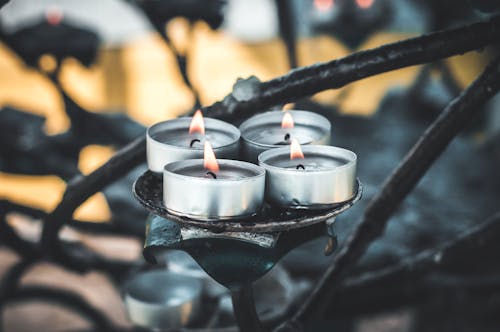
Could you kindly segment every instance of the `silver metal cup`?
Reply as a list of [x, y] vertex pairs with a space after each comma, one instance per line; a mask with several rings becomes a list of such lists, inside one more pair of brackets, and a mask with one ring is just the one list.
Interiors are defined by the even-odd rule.
[[203, 159], [193, 159], [169, 163], [164, 167], [163, 180], [163, 192], [165, 208], [170, 212], [174, 214], [202, 220], [217, 220], [241, 217], [249, 217], [259, 212], [263, 204], [265, 183], [265, 171], [260, 166], [245, 162], [233, 160], [218, 160], [220, 169], [216, 179], [206, 175], [207, 171], [203, 168]]
[[300, 209], [322, 209], [343, 202], [353, 197], [356, 193], [356, 169], [357, 155], [351, 151], [336, 147], [328, 146], [311, 145], [302, 147], [305, 158], [290, 160], [290, 147], [269, 150], [262, 153], [258, 156], [259, 163], [266, 171], [266, 201], [278, 206]]
[[[147, 162], [149, 170], [161, 174], [165, 165], [171, 162], [181, 160], [199, 158], [203, 158], [203, 148], [205, 139], [209, 140], [217, 158], [237, 158], [239, 154], [239, 146], [240, 132], [235, 126], [220, 120], [208, 118], [204, 118], [205, 130], [206, 135], [196, 134], [189, 134], [189, 128], [192, 117], [184, 117], [158, 123], [148, 128], [146, 135], [147, 137]], [[199, 140], [192, 144], [193, 139]]]
[[[242, 142], [241, 144], [242, 156], [244, 160], [254, 163], [258, 162], [257, 158], [259, 154], [270, 149], [286, 146], [290, 142], [291, 138], [296, 138], [302, 146], [311, 144], [320, 145], [328, 145], [330, 141], [331, 131], [331, 125], [328, 119], [318, 114], [309, 111], [293, 110], [287, 111], [292, 115], [294, 122], [294, 127], [287, 129], [281, 128], [281, 123], [285, 112], [277, 111], [272, 111], [259, 114], [252, 117], [242, 123], [239, 128], [241, 132]], [[288, 135], [288, 140], [284, 138]]]
[[211, 298], [216, 298], [224, 294], [229, 293], [228, 289], [220, 284], [207, 274], [191, 256], [185, 252], [178, 250], [172, 250], [165, 254], [165, 258], [167, 263], [167, 269], [173, 273], [199, 279], [203, 283], [204, 293]]
[[197, 278], [173, 273], [167, 271], [157, 270], [138, 274], [124, 285], [123, 290], [124, 303], [130, 320], [134, 325], [154, 330], [155, 329], [162, 330], [170, 328], [176, 328], [183, 327], [194, 320], [199, 313], [202, 290], [202, 282]]

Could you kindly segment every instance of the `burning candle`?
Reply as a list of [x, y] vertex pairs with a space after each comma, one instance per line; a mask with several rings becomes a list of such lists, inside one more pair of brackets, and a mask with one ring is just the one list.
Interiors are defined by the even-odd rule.
[[195, 115], [191, 118], [185, 117], [158, 123], [148, 128], [147, 133], [147, 161], [149, 170], [161, 174], [165, 165], [171, 162], [176, 161], [203, 157], [204, 143], [207, 140], [213, 144], [213, 149], [219, 158], [237, 158], [239, 151], [239, 143], [240, 133], [238, 129], [230, 124], [219, 120], [208, 118], [203, 118], [201, 111], [197, 111]]
[[301, 147], [298, 141], [294, 139], [289, 147], [268, 150], [259, 155], [259, 163], [266, 171], [266, 200], [276, 206], [300, 209], [316, 209], [327, 208], [350, 199], [356, 194], [356, 154], [348, 150], [330, 146], [316, 146], [312, 145]]
[[331, 132], [331, 123], [324, 117], [315, 113], [306, 111], [293, 110], [282, 112], [273, 111], [255, 115], [241, 124], [240, 129], [242, 137], [242, 152], [245, 160], [256, 163], [258, 155], [264, 151], [290, 144], [292, 138], [297, 139], [302, 145], [313, 144], [325, 145], [329, 144]]
[[243, 218], [252, 216], [260, 211], [263, 203], [265, 183], [265, 171], [260, 166], [245, 162], [233, 160], [217, 160], [209, 141], [204, 142], [204, 159], [195, 159], [178, 161], [167, 164], [164, 168], [163, 177], [163, 196], [165, 208], [171, 213], [201, 220], [219, 220], [233, 218]]

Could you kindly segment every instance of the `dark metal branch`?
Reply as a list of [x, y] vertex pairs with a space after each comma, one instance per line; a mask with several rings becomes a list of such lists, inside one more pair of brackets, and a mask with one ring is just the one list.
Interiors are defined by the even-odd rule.
[[297, 58], [296, 39], [296, 24], [294, 16], [293, 2], [286, 0], [275, 0], [276, 3], [278, 15], [280, 34], [285, 44], [286, 49], [290, 68], [296, 68], [298, 64]]
[[55, 303], [62, 306], [66, 309], [80, 313], [84, 318], [93, 323], [95, 331], [113, 331], [114, 329], [113, 325], [108, 318], [95, 308], [86, 302], [82, 297], [77, 294], [64, 290], [40, 286], [25, 286], [10, 294], [0, 302], [0, 308], [11, 303], [19, 303], [28, 301], [32, 301], [37, 299]]
[[[200, 103], [199, 95], [196, 89], [192, 83], [189, 77], [187, 70], [187, 55], [179, 53], [179, 52], [173, 44], [170, 39], [165, 29], [165, 23], [161, 24], [153, 24], [156, 31], [162, 38], [166, 46], [171, 50], [175, 57], [177, 62], [178, 67], [184, 82], [191, 91], [195, 100], [194, 104], [194, 108], [199, 108], [201, 104]], [[192, 27], [190, 23], [189, 28], [189, 38], [192, 38]]]
[[454, 29], [445, 30], [355, 53], [340, 59], [296, 69], [285, 75], [263, 83], [257, 84], [246, 93], [238, 95], [235, 91], [238, 87], [237, 83], [233, 92], [222, 101], [206, 108], [206, 114], [213, 117], [220, 117], [228, 120], [245, 117], [266, 107], [285, 103], [309, 96], [321, 91], [340, 88], [350, 83], [385, 72], [410, 66], [431, 62], [484, 47], [497, 42], [500, 38], [500, 16], [498, 15], [485, 22], [475, 23], [470, 25]]
[[22, 256], [27, 259], [31, 259], [37, 257], [38, 255], [36, 248], [34, 244], [19, 237], [17, 233], [13, 230], [7, 222], [6, 218], [8, 211], [7, 205], [5, 201], [0, 201], [0, 244], [5, 245], [13, 250], [18, 254]]
[[[119, 235], [139, 237], [143, 238], [144, 236], [143, 232], [136, 232], [116, 226], [115, 222], [112, 220], [108, 222], [96, 222], [74, 219], [70, 219], [66, 224], [72, 228], [79, 231], [92, 234], [105, 235]], [[46, 220], [48, 213], [39, 209], [5, 200], [0, 200], [0, 204], [4, 206], [6, 210], [6, 213], [10, 213], [15, 212], [34, 218], [34, 220]]]
[[253, 295], [253, 291], [251, 285], [246, 285], [237, 290], [233, 290], [231, 294], [234, 314], [238, 325], [241, 332], [260, 332], [265, 331], [263, 327], [256, 312], [255, 303]]
[[[33, 264], [34, 260], [25, 259], [27, 260], [22, 260], [15, 264], [6, 272], [1, 281], [0, 288], [0, 302], [2, 302], [2, 299], [9, 296], [14, 293], [19, 285], [20, 280], [23, 275]], [[1, 316], [0, 319], [1, 322]]]
[[[78, 271], [84, 271], [92, 269], [104, 271], [118, 279], [122, 277], [125, 272], [129, 271], [134, 264], [128, 261], [109, 259], [94, 252], [82, 245], [75, 243], [62, 241], [57, 244], [59, 249], [58, 255], [53, 255], [52, 258], [64, 267]], [[38, 249], [36, 243], [26, 240], [19, 236], [11, 226], [7, 222], [5, 217], [8, 209], [4, 208], [6, 205], [5, 201], [0, 201], [0, 244], [5, 245], [14, 251], [24, 259], [30, 261], [36, 261], [43, 258], [44, 252]]]
[[3, 317], [1, 312], [2, 308], [2, 304], [5, 300], [13, 295], [17, 289], [19, 285], [21, 278], [26, 271], [32, 266], [33, 260], [29, 259], [19, 261], [15, 264], [6, 272], [1, 281], [0, 286], [0, 332], [4, 331], [3, 330]]
[[[391, 297], [398, 301], [397, 305], [403, 305], [406, 299], [421, 296], [415, 282], [430, 271], [442, 272], [455, 271], [464, 265], [469, 266], [471, 264], [464, 264], [464, 260], [471, 259], [476, 260], [484, 255], [484, 250], [491, 250], [500, 246], [500, 211], [486, 220], [472, 227], [444, 244], [432, 249], [425, 250], [412, 256], [406, 257], [396, 264], [378, 270], [366, 272], [359, 276], [349, 278], [334, 288], [334, 295], [340, 298], [332, 304], [336, 309], [354, 304], [352, 300], [357, 297], [352, 294], [363, 294], [363, 302], [377, 303], [378, 310], [384, 310], [380, 303], [392, 301], [379, 301], [383, 298]], [[500, 285], [500, 279], [495, 281]], [[407, 287], [410, 283], [413, 287]]]
[[356, 264], [371, 243], [384, 232], [388, 219], [408, 194], [416, 185], [427, 170], [446, 148], [452, 140], [481, 110], [481, 106], [500, 90], [500, 58], [496, 58], [471, 85], [452, 101], [424, 133], [400, 164], [384, 183], [380, 191], [372, 200], [366, 210], [362, 220], [348, 239], [346, 244], [335, 260], [335, 264], [327, 270], [311, 295], [291, 321], [289, 326], [295, 329], [302, 325], [306, 325], [318, 317], [321, 317], [332, 297], [333, 291], [332, 285], [338, 284]]
[[[477, 298], [480, 306], [485, 303], [490, 296], [497, 296], [500, 292], [500, 274], [480, 275], [472, 275], [449, 273], [434, 272], [430, 275], [416, 279], [409, 273], [407, 279], [401, 280], [385, 280], [362, 287], [348, 287], [339, 289], [335, 294], [337, 300], [328, 307], [328, 317], [357, 317], [406, 308], [413, 307], [440, 299], [462, 298]], [[495, 304], [497, 310], [499, 305]]]
[[[69, 182], [66, 190], [61, 201], [54, 211], [48, 215], [44, 222], [41, 241], [42, 249], [52, 257], [57, 257], [65, 254], [59, 248], [58, 232], [63, 225], [71, 219], [74, 211], [91, 196], [113, 182], [127, 174], [130, 170], [139, 165], [145, 158], [145, 146], [143, 137], [137, 139], [130, 144], [120, 150], [103, 166], [86, 176], [80, 176]], [[76, 258], [73, 263], [78, 264]], [[58, 257], [63, 259], [65, 257]]]

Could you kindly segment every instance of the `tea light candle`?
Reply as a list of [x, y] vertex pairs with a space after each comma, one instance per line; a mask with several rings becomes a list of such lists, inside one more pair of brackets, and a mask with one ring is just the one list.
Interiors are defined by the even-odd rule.
[[125, 305], [127, 312], [129, 318], [134, 325], [153, 330], [163, 330], [175, 328], [181, 328], [194, 321], [199, 317], [201, 304], [202, 292], [202, 283], [200, 279], [195, 277], [178, 274], [168, 271], [160, 271], [159, 270], [140, 273], [129, 280], [125, 284], [122, 291]]
[[259, 155], [259, 163], [266, 171], [266, 200], [277, 206], [301, 209], [317, 209], [326, 208], [352, 198], [356, 193], [356, 154], [348, 150], [330, 146], [305, 146], [301, 148], [297, 141], [293, 139], [292, 146], [269, 150]]
[[273, 111], [260, 114], [254, 116], [242, 123], [239, 128], [241, 132], [242, 140], [242, 153], [245, 160], [250, 162], [257, 163], [257, 158], [259, 154], [269, 149], [282, 147], [290, 144], [292, 138], [296, 138], [300, 144], [305, 145], [309, 144], [328, 145], [330, 140], [331, 132], [331, 123], [324, 117], [312, 112], [295, 110], [285, 112]]
[[192, 118], [185, 117], [158, 123], [148, 128], [147, 133], [147, 161], [149, 170], [156, 173], [162, 173], [165, 165], [171, 162], [188, 159], [203, 158], [203, 150], [205, 139], [211, 142], [216, 153], [219, 158], [237, 158], [239, 153], [239, 145], [240, 133], [237, 127], [223, 121], [209, 118], [203, 118], [202, 113], [198, 110]]
[[233, 218], [242, 218], [252, 216], [260, 211], [263, 203], [265, 183], [265, 171], [259, 166], [245, 162], [233, 160], [221, 160], [217, 161], [209, 143], [205, 141], [205, 150], [204, 159], [195, 159], [173, 162], [165, 165], [163, 175], [163, 195], [165, 208], [173, 214], [179, 215], [202, 220], [217, 220]]

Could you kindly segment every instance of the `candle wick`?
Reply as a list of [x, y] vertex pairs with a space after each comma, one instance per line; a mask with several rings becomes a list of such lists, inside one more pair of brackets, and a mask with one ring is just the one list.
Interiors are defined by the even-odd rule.
[[286, 133], [284, 137], [285, 142], [286, 141], [289, 141], [290, 139], [290, 134], [288, 133]]
[[207, 171], [206, 174], [208, 176], [212, 176], [213, 179], [217, 179], [217, 178], [216, 174], [211, 171]]
[[190, 146], [191, 147], [193, 147], [194, 143], [199, 142], [201, 142], [201, 140], [197, 139], [193, 139], [192, 141], [191, 139]]
[[299, 169], [305, 170], [305, 169], [304, 165], [300, 164], [299, 163], [296, 167], [297, 171]]

